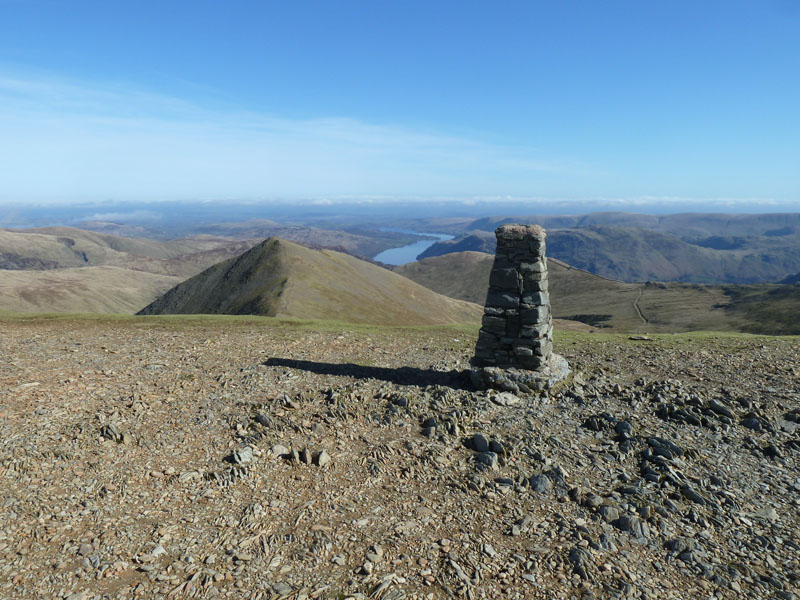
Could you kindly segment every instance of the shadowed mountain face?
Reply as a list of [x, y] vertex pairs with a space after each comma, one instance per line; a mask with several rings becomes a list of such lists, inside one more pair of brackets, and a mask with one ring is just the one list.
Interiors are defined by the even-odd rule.
[[347, 322], [392, 325], [420, 325], [479, 321], [482, 312], [479, 306], [440, 295], [395, 273], [345, 254], [329, 250], [314, 250], [276, 238], [270, 238], [239, 256], [217, 264], [173, 288], [138, 314], [244, 314], [338, 320]]
[[[548, 231], [547, 250], [549, 256], [603, 277], [629, 282], [655, 280], [706, 283], [763, 283], [779, 281], [800, 269], [800, 236], [787, 229], [787, 236], [763, 235], [751, 237], [711, 235], [689, 241], [654, 229], [600, 225], [591, 225], [572, 229], [552, 229]], [[419, 259], [467, 250], [494, 253], [494, 235], [483, 231], [473, 231], [469, 235], [432, 245]], [[693, 231], [708, 233], [697, 227]], [[648, 215], [636, 215], [642, 218]]]

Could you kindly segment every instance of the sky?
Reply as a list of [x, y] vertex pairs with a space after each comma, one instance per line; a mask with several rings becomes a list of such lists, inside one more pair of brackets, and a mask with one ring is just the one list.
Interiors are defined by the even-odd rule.
[[800, 209], [800, 3], [795, 0], [550, 1], [324, 1], [258, 2], [234, 0], [96, 1], [0, 0], [0, 204], [186, 200], [267, 200], [332, 202], [359, 199], [404, 200], [518, 200], [602, 203]]

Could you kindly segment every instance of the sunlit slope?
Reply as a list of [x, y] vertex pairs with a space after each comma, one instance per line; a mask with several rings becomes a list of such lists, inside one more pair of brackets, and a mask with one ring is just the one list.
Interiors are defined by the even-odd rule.
[[132, 314], [177, 283], [180, 278], [109, 266], [29, 271], [13, 270], [0, 271], [0, 311], [27, 313], [45, 312], [50, 313], [105, 313]]
[[252, 246], [253, 242], [232, 240], [213, 236], [196, 236], [167, 241], [163, 241], [141, 238], [129, 238], [66, 227], [53, 227], [25, 230], [0, 229], [0, 270], [39, 270], [102, 266], [114, 266], [157, 274], [177, 276], [183, 278], [193, 275], [218, 261], [240, 253]]
[[276, 238], [270, 238], [241, 255], [213, 266], [194, 277], [176, 286], [143, 310], [139, 314], [256, 314], [271, 316], [341, 320], [346, 322], [394, 325], [416, 325], [478, 321], [482, 312], [479, 306], [444, 296], [395, 273], [345, 254], [329, 250], [314, 250]]
[[[677, 332], [701, 330], [737, 331], [790, 334], [800, 332], [800, 287], [775, 285], [721, 286], [678, 283], [626, 283], [600, 277], [550, 257], [548, 261], [551, 305], [554, 317], [584, 322], [602, 330], [638, 332]], [[466, 252], [447, 254], [397, 267], [396, 271], [438, 292], [460, 298], [483, 303], [494, 256], [481, 253]]]

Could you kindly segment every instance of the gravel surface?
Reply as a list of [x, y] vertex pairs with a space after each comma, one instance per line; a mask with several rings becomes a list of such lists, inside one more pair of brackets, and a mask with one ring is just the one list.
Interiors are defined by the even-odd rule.
[[798, 339], [733, 336], [627, 336], [557, 335], [555, 350], [569, 359], [576, 375], [560, 389], [539, 397], [472, 391], [466, 371], [478, 331], [460, 328], [405, 329], [349, 328], [246, 319], [41, 319], [0, 321], [0, 598], [321, 598], [429, 599], [448, 598], [796, 598], [800, 592], [800, 346]]

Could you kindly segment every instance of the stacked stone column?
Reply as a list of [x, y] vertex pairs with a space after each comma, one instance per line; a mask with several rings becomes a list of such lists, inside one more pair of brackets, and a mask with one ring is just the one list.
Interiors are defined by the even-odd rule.
[[475, 385], [480, 388], [489, 387], [515, 392], [547, 389], [570, 373], [565, 359], [552, 353], [552, 321], [549, 299], [547, 265], [545, 255], [545, 232], [540, 226], [505, 225], [496, 229], [497, 249], [491, 274], [483, 319], [475, 352], [472, 375]]

